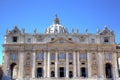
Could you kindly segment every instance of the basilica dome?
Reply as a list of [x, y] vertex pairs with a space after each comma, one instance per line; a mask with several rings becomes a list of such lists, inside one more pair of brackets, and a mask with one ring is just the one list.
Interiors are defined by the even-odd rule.
[[66, 29], [61, 25], [60, 24], [59, 20], [57, 16], [58, 15], [56, 15], [53, 21], [53, 24], [48, 27], [45, 31], [46, 34], [61, 34], [68, 33], [67, 30], [68, 29]]

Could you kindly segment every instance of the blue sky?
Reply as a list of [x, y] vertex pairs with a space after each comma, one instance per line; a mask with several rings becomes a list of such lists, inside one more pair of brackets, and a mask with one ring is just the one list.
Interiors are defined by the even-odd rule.
[[43, 33], [46, 27], [47, 28], [50, 24], [51, 26], [55, 14], [57, 14], [60, 20], [60, 22], [64, 27], [68, 28], [69, 32], [70, 32], [73, 27], [74, 29], [78, 28], [80, 33], [84, 33], [86, 28], [88, 28], [89, 33], [96, 33], [97, 28], [102, 29], [104, 28], [104, 25], [107, 25], [110, 30], [114, 30], [116, 38], [116, 43], [120, 43], [120, 4], [120, 0], [0, 0], [0, 41], [1, 46], [0, 47], [0, 65], [2, 62], [2, 45], [4, 41], [4, 39], [3, 39], [6, 29], [7, 29], [11, 30], [15, 24], [16, 25], [20, 28], [19, 29], [25, 28], [25, 31], [28, 33], [32, 33], [35, 27], [37, 28], [37, 32], [39, 33]]

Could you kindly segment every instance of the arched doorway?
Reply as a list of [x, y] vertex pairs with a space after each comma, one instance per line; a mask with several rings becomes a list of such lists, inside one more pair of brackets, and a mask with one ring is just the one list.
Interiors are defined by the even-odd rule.
[[37, 68], [37, 78], [43, 77], [43, 68]]
[[69, 78], [72, 78], [73, 76], [73, 72], [71, 71], [69, 71]]
[[17, 67], [16, 63], [12, 63], [10, 66], [11, 75], [11, 79], [13, 80], [17, 78]]
[[59, 77], [65, 77], [65, 71], [64, 67], [60, 67], [59, 70]]
[[53, 71], [51, 71], [51, 77], [55, 77], [55, 72]]
[[112, 65], [110, 63], [106, 63], [105, 65], [106, 77], [107, 78], [112, 78], [113, 77], [112, 74]]
[[79, 70], [81, 70], [81, 77], [87, 77], [86, 70], [86, 69], [87, 68], [83, 67]]

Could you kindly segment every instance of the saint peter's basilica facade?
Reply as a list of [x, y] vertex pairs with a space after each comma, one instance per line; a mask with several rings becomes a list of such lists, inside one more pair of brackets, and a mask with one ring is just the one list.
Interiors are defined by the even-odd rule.
[[89, 33], [87, 29], [86, 29], [85, 33], [81, 34], [78, 29], [74, 30], [73, 28], [71, 32], [68, 32], [67, 28], [63, 27], [60, 23], [58, 17], [56, 16], [53, 21], [53, 24], [46, 28], [44, 33], [43, 34], [39, 33], [38, 34], [36, 29], [35, 28], [33, 33], [29, 33], [25, 32], [25, 29], [19, 30], [17, 26], [16, 26], [11, 30], [6, 30], [6, 33], [4, 37], [3, 52], [3, 60], [2, 64], [4, 75], [9, 76], [13, 79], [20, 80], [72, 80], [98, 80], [98, 79], [102, 80], [111, 79], [119, 80], [118, 58], [120, 57], [120, 46], [115, 43], [115, 36], [113, 31], [109, 30], [106, 26], [101, 30], [96, 30], [98, 31], [94, 34]]

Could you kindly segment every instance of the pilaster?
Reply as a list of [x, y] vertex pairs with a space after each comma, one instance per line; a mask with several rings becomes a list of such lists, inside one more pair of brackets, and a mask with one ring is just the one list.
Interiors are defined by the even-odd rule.
[[104, 78], [104, 74], [103, 69], [104, 71], [103, 64], [104, 63], [103, 60], [102, 54], [104, 54], [102, 52], [98, 52], [98, 77], [100, 78]]
[[23, 73], [24, 75], [23, 71], [24, 64], [23, 60], [24, 62], [24, 57], [23, 52], [20, 52], [19, 55], [19, 79], [22, 80], [23, 80]]
[[113, 67], [114, 71], [113, 73], [115, 78], [118, 78], [118, 72], [117, 59], [117, 53], [113, 53], [113, 65], [114, 69]]

